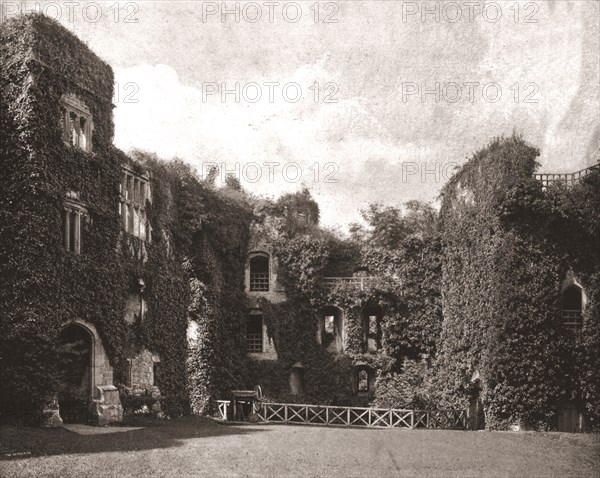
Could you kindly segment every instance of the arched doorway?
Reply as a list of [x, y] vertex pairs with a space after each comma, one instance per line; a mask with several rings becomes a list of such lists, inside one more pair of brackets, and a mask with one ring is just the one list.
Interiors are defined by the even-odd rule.
[[61, 343], [66, 346], [62, 368], [64, 375], [63, 387], [59, 394], [59, 404], [61, 417], [65, 423], [87, 422], [89, 418], [89, 410], [92, 397], [93, 369], [93, 350], [94, 344], [93, 335], [84, 327], [76, 323], [68, 323], [61, 332]]

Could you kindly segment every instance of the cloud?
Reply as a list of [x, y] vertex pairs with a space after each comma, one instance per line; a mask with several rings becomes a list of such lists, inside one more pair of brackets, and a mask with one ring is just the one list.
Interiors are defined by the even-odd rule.
[[[123, 149], [139, 148], [157, 152], [161, 157], [179, 156], [202, 170], [207, 163], [225, 163], [228, 171], [239, 171], [244, 187], [253, 192], [275, 196], [308, 185], [321, 204], [323, 221], [330, 225], [357, 220], [359, 209], [374, 201], [398, 205], [412, 198], [434, 201], [452, 168], [497, 135], [519, 132], [540, 149], [543, 172], [576, 170], [589, 165], [600, 125], [598, 87], [600, 73], [595, 46], [599, 40], [598, 3], [564, 2], [551, 6], [539, 4], [538, 23], [513, 22], [508, 15], [498, 24], [478, 20], [459, 24], [410, 22], [403, 24], [391, 2], [351, 2], [343, 4], [340, 24], [319, 25], [273, 24], [258, 25], [209, 23], [195, 30], [189, 12], [179, 3], [172, 8], [181, 34], [173, 38], [170, 25], [164, 25], [164, 6], [151, 4], [144, 13], [144, 24], [127, 33], [133, 41], [130, 49], [117, 48], [108, 37], [88, 33], [91, 43], [97, 42], [114, 66], [120, 94], [115, 112], [116, 144]], [[470, 81], [479, 83], [474, 102], [464, 98], [456, 103], [419, 94], [402, 99], [402, 87], [410, 81], [422, 88]], [[482, 85], [499, 83], [503, 95], [498, 102], [484, 101]], [[125, 85], [137, 84], [136, 103], [124, 102]], [[220, 93], [206, 95], [215, 86], [230, 90], [223, 101]], [[301, 98], [292, 102], [296, 86], [300, 86]], [[236, 81], [241, 99], [233, 98]], [[536, 102], [524, 101], [531, 92]], [[255, 96], [260, 91], [259, 101], [247, 101]], [[279, 163], [270, 170], [264, 163]], [[269, 81], [278, 83], [270, 92]], [[299, 166], [303, 175], [296, 179]]]

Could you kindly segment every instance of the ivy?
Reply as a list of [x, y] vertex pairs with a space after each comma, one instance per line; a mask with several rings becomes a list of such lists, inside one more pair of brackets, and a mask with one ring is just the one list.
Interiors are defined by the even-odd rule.
[[516, 423], [540, 429], [555, 429], [558, 409], [563, 401], [573, 399], [584, 401], [594, 424], [598, 416], [598, 399], [590, 380], [591, 367], [579, 358], [598, 348], [598, 312], [594, 305], [587, 309], [584, 328], [577, 339], [562, 328], [559, 303], [561, 282], [569, 269], [573, 270], [591, 297], [597, 297], [599, 283], [593, 280], [598, 271], [598, 236], [595, 224], [600, 201], [597, 175], [592, 175], [581, 184], [570, 189], [554, 187], [543, 193], [541, 183], [532, 179], [537, 151], [518, 137], [498, 138], [475, 154], [444, 188], [442, 196], [441, 227], [443, 267], [444, 321], [440, 340], [439, 373], [446, 377], [442, 390], [446, 399], [458, 406], [464, 406], [470, 395], [480, 390], [488, 427], [503, 429]]

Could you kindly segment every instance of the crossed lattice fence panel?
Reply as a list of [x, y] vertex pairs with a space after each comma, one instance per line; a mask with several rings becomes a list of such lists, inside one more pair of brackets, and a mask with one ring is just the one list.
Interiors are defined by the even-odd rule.
[[391, 410], [372, 409], [371, 414], [371, 427], [391, 427], [391, 420], [392, 414]]
[[307, 407], [307, 411], [308, 415], [307, 422], [309, 424], [319, 424], [328, 425], [328, 409], [321, 407]]
[[287, 409], [288, 413], [287, 417], [287, 421], [293, 423], [306, 423], [307, 421], [308, 406], [300, 405], [287, 405]]
[[[416, 410], [371, 408], [313, 405], [303, 404], [269, 403], [263, 402], [255, 406], [255, 412], [260, 422], [268, 423], [297, 423], [313, 425], [349, 426], [358, 427], [417, 428], [432, 428], [465, 429], [467, 425], [467, 416], [466, 411], [454, 410], [440, 410], [436, 411]], [[227, 419], [227, 412], [230, 401], [218, 401], [220, 415], [222, 419]]]
[[263, 404], [264, 411], [264, 415], [263, 417], [264, 421], [280, 421], [287, 422], [287, 408], [285, 404]]

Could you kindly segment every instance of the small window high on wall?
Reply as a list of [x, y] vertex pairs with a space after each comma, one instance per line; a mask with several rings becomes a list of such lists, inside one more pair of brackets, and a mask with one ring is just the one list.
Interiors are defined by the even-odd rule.
[[269, 291], [269, 257], [265, 254], [257, 255], [250, 257], [250, 291]]
[[69, 145], [85, 151], [91, 151], [92, 147], [92, 133], [93, 129], [91, 112], [87, 105], [73, 94], [65, 95], [61, 98], [61, 124], [63, 132], [63, 141]]
[[577, 331], [582, 326], [582, 289], [575, 285], [572, 285], [563, 291], [561, 298], [561, 312], [563, 324], [566, 328]]
[[123, 230], [130, 234], [143, 240], [150, 239], [150, 228], [146, 216], [146, 201], [151, 199], [149, 183], [149, 177], [138, 174], [127, 168], [123, 168], [120, 189], [121, 197], [120, 212]]

